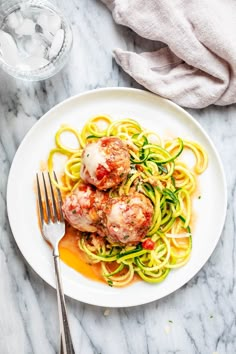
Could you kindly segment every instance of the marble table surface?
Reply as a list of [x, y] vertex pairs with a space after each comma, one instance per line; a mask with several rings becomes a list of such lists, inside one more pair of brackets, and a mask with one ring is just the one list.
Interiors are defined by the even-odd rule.
[[[35, 274], [23, 258], [15, 242], [8, 223], [6, 207], [6, 189], [9, 169], [16, 150], [27, 132], [41, 116], [57, 103], [72, 95], [95, 88], [114, 86], [140, 87], [118, 67], [112, 58], [112, 49], [116, 46], [138, 51], [157, 48], [161, 44], [144, 41], [128, 29], [114, 24], [110, 14], [103, 4], [94, 0], [60, 0], [58, 4], [71, 21], [74, 35], [74, 45], [69, 62], [59, 74], [49, 80], [34, 83], [18, 81], [0, 71], [0, 164], [1, 168], [0, 187], [0, 354], [51, 354], [58, 353], [58, 330], [56, 292]], [[108, 312], [103, 308], [87, 305], [67, 298], [69, 317], [76, 353], [129, 354], [142, 354], [151, 353], [170, 354], [179, 353], [190, 354], [194, 353], [211, 354], [215, 352], [221, 354], [232, 354], [236, 352], [236, 269], [235, 265], [236, 261], [236, 174], [235, 161], [236, 139], [236, 104], [225, 107], [213, 106], [199, 110], [189, 110], [210, 136], [215, 144], [222, 159], [227, 178], [229, 200], [226, 222], [221, 238], [213, 254], [200, 272], [187, 284], [179, 290], [165, 298], [146, 305], [130, 308], [112, 309]]]

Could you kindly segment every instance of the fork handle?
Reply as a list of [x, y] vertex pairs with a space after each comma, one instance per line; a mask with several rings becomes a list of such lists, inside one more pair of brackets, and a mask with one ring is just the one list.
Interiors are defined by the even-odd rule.
[[71, 337], [68, 321], [66, 308], [64, 294], [62, 284], [60, 266], [60, 260], [58, 255], [54, 255], [54, 262], [56, 278], [57, 300], [58, 298], [58, 309], [59, 315], [60, 327], [62, 342], [63, 354], [75, 354]]

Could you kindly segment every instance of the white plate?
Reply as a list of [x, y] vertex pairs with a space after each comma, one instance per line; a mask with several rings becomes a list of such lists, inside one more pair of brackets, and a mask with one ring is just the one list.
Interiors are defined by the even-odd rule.
[[196, 121], [184, 110], [171, 102], [144, 91], [126, 88], [109, 88], [87, 92], [68, 99], [54, 107], [39, 120], [26, 136], [20, 146], [14, 158], [9, 176], [7, 195], [8, 216], [14, 237], [23, 255], [31, 266], [46, 282], [55, 287], [54, 271], [52, 261], [51, 250], [43, 240], [38, 225], [34, 187], [35, 174], [39, 169], [40, 161], [46, 161], [49, 150], [54, 146], [54, 134], [61, 124], [68, 123], [80, 129], [88, 118], [100, 114], [107, 114], [115, 119], [127, 117], [135, 119], [145, 127], [154, 130], [163, 136], [171, 135], [196, 140], [206, 149], [209, 157], [209, 165], [206, 171], [199, 179], [201, 199], [196, 199], [194, 203], [194, 212], [196, 216], [196, 223], [194, 229], [192, 255], [187, 265], [170, 273], [166, 280], [159, 284], [151, 285], [141, 281], [122, 289], [109, 287], [105, 284], [89, 280], [64, 264], [62, 266], [64, 289], [66, 295], [86, 303], [108, 307], [125, 307], [143, 304], [159, 299], [171, 293], [185, 284], [201, 269], [212, 253], [219, 239], [225, 219], [227, 202], [225, 177], [219, 157], [210, 139]]

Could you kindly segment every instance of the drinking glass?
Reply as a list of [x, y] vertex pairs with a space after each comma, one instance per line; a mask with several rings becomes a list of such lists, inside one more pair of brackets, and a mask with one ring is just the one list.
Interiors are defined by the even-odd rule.
[[3, 2], [0, 8], [0, 67], [9, 74], [14, 77], [26, 80], [35, 81], [46, 79], [56, 74], [63, 67], [67, 60], [72, 46], [72, 31], [69, 23], [65, 17], [58, 8], [48, 1], [40, 0], [27, 0], [23, 2], [18, 0], [8, 0]]

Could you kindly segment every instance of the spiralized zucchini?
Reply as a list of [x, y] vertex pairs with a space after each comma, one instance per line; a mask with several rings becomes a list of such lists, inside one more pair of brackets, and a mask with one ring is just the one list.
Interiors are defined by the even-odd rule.
[[[143, 129], [134, 119], [124, 119], [113, 121], [109, 116], [96, 116], [87, 121], [81, 132], [70, 126], [63, 125], [55, 134], [55, 148], [51, 150], [48, 159], [48, 167], [53, 183], [66, 194], [71, 192], [80, 182], [81, 155], [86, 144], [106, 136], [114, 136], [118, 137], [126, 142], [130, 154], [131, 170], [126, 180], [117, 188], [110, 191], [110, 197], [126, 195], [134, 189], [148, 197], [153, 204], [154, 212], [151, 226], [145, 238], [136, 246], [129, 245], [111, 244], [105, 238], [102, 242], [91, 242], [91, 236], [82, 232], [78, 245], [82, 251], [86, 253], [92, 263], [100, 263], [103, 277], [110, 286], [122, 287], [132, 282], [135, 274], [145, 281], [151, 283], [158, 283], [164, 280], [172, 268], [179, 268], [186, 264], [190, 258], [192, 245], [192, 238], [190, 226], [192, 211], [192, 201], [197, 182], [196, 178], [207, 168], [208, 159], [203, 147], [196, 143], [179, 138], [165, 141], [154, 132]], [[53, 172], [54, 158], [55, 154], [60, 154], [65, 156], [67, 160], [65, 164], [63, 182], [54, 181]], [[73, 149], [63, 145], [61, 137], [64, 132], [73, 134], [78, 143], [78, 148]], [[190, 168], [185, 162], [181, 161], [181, 155], [186, 148], [194, 154], [195, 160], [194, 166]], [[143, 247], [145, 240], [151, 240], [154, 245], [154, 249], [147, 249]]]

